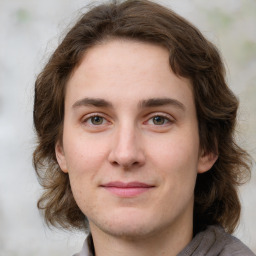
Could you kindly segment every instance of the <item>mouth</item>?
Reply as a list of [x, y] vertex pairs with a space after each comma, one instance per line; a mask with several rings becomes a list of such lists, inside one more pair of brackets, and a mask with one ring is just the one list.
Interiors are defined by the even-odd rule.
[[154, 188], [155, 186], [146, 183], [136, 182], [132, 182], [126, 183], [118, 181], [114, 181], [116, 182], [110, 182], [99, 186], [105, 189], [111, 193], [119, 197], [129, 198], [131, 197], [135, 197], [150, 190]]

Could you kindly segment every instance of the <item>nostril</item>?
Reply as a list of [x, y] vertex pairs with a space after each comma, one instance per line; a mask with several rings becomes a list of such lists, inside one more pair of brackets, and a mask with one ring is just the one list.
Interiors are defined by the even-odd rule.
[[125, 169], [129, 169], [133, 167], [137, 167], [141, 165], [139, 161], [120, 161], [114, 160], [116, 161], [110, 161], [112, 165], [112, 166], [119, 167], [117, 166], [121, 166]]
[[117, 166], [119, 165], [118, 162], [114, 161], [113, 160], [112, 165]]
[[145, 159], [144, 150], [141, 149], [143, 148], [138, 146], [138, 140], [134, 142], [134, 137], [133, 135], [131, 139], [130, 137], [132, 136], [125, 136], [122, 133], [122, 137], [115, 141], [117, 142], [113, 144], [113, 145], [109, 153], [108, 158], [109, 163], [114, 167], [121, 167], [124, 169], [129, 169], [133, 167], [137, 167], [141, 166], [145, 163]]

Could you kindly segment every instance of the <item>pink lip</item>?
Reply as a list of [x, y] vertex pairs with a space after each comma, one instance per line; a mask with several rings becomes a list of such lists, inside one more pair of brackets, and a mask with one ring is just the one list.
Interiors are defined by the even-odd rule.
[[112, 182], [102, 185], [101, 186], [110, 192], [120, 197], [134, 197], [139, 195], [155, 187], [153, 186], [145, 183], [137, 182], [132, 182], [126, 183], [118, 181], [114, 181], [116, 182]]

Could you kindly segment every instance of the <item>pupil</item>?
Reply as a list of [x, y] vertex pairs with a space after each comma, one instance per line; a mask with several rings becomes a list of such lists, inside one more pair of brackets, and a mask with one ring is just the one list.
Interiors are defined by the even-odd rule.
[[102, 117], [96, 116], [92, 118], [92, 123], [95, 124], [101, 124], [102, 122]]
[[158, 116], [156, 116], [157, 117], [154, 117], [153, 121], [155, 122], [153, 123], [159, 125], [164, 123], [164, 119], [162, 117]]

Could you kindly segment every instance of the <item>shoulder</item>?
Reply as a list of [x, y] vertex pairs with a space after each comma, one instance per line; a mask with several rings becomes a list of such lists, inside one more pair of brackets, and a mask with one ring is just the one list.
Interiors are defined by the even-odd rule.
[[193, 239], [188, 245], [178, 256], [196, 256], [200, 255], [209, 256], [242, 256], [240, 255], [247, 256], [256, 256], [246, 245], [244, 245], [241, 241], [235, 237], [229, 234], [220, 226], [214, 225], [215, 226], [210, 226], [205, 230], [197, 234]]
[[219, 255], [222, 256], [226, 256], [230, 255], [235, 256], [242, 256], [240, 255], [247, 256], [255, 256], [255, 254], [242, 242], [237, 238], [225, 232], [223, 228], [219, 226], [215, 226], [211, 227], [213, 228], [217, 235], [222, 241], [219, 241], [219, 243], [222, 247], [223, 244], [223, 246]]

